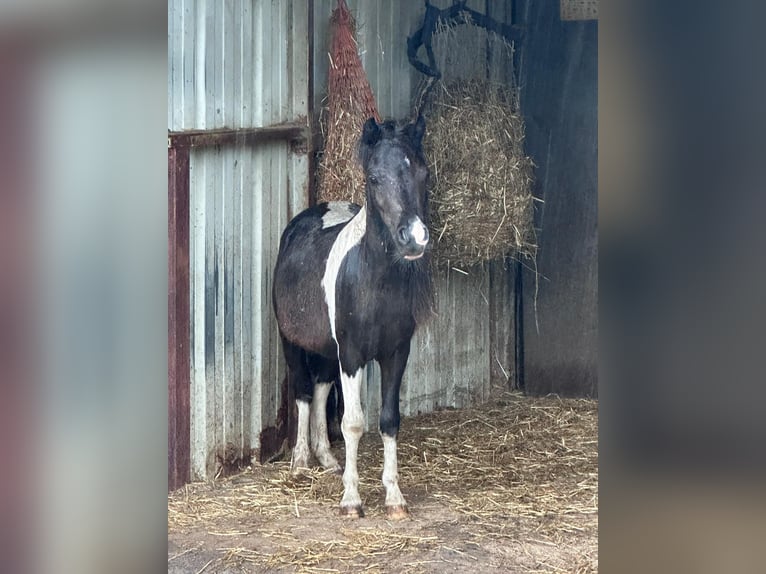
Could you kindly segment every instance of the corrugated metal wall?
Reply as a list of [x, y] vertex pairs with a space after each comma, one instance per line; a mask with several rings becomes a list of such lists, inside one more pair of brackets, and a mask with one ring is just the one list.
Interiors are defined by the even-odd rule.
[[[401, 401], [402, 415], [431, 411], [438, 407], [462, 407], [489, 398], [492, 378], [504, 382], [513, 375], [513, 308], [512, 275], [498, 263], [474, 270], [467, 275], [457, 271], [444, 272], [437, 277], [438, 317], [416, 333], [402, 388]], [[421, 2], [382, 2], [375, 0], [346, 0], [356, 19], [359, 51], [382, 117], [402, 118], [410, 114], [412, 101], [422, 76], [407, 60], [406, 39], [423, 24], [424, 6]], [[314, 109], [319, 111], [327, 88], [329, 37], [329, 19], [336, 0], [316, 0], [314, 4]], [[368, 373], [364, 402], [368, 430], [377, 429], [380, 406], [380, 385], [377, 364]], [[441, 70], [458, 77], [478, 69], [495, 80], [510, 78], [513, 64], [507, 60], [483, 58], [488, 63]], [[485, 0], [470, 0], [467, 6], [486, 13], [489, 5], [492, 16], [501, 21], [510, 15], [510, 2], [489, 2]], [[431, 2], [442, 8], [452, 4], [449, 0]]]
[[[234, 145], [191, 150], [190, 165], [191, 240], [190, 249], [191, 301], [191, 435], [192, 479], [205, 479], [215, 473], [218, 464], [250, 456], [251, 450], [259, 448], [259, 432], [276, 422], [284, 370], [271, 303], [270, 283], [280, 235], [290, 218], [308, 205], [308, 162], [305, 150], [292, 150], [287, 142], [271, 142], [254, 146]], [[169, 5], [169, 44], [168, 129], [174, 131], [197, 129], [262, 127], [308, 116], [308, 9], [305, 2], [276, 0], [170, 0]]]

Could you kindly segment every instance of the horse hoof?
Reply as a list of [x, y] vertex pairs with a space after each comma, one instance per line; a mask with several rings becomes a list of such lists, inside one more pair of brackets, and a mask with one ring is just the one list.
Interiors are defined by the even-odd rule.
[[387, 519], [395, 521], [403, 520], [409, 517], [409, 512], [407, 506], [401, 505], [395, 505], [386, 507], [387, 515]]
[[340, 515], [344, 517], [354, 519], [363, 518], [364, 514], [363, 510], [361, 506], [351, 506], [347, 507], [341, 506], [340, 509]]
[[309, 469], [309, 461], [308, 456], [297, 454], [299, 455], [294, 454], [291, 460], [291, 473], [294, 475], [298, 475], [303, 473]]

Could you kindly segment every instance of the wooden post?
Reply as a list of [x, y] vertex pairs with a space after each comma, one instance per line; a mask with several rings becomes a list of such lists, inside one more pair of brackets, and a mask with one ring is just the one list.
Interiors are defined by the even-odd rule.
[[190, 480], [190, 295], [189, 270], [189, 147], [169, 147], [168, 152], [168, 449], [168, 490], [174, 490]]

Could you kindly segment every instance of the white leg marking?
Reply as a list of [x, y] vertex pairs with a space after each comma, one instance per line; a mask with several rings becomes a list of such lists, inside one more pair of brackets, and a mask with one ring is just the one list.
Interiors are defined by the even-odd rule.
[[363, 434], [365, 425], [364, 416], [361, 406], [361, 399], [360, 395], [362, 370], [361, 368], [352, 376], [348, 376], [341, 369], [341, 379], [344, 402], [344, 414], [341, 427], [345, 442], [346, 456], [345, 470], [343, 476], [344, 492], [341, 504], [341, 513], [347, 513], [350, 509], [354, 515], [356, 510], [361, 516], [361, 499], [358, 492], [358, 485], [359, 481], [357, 467], [357, 458], [358, 444]]
[[330, 450], [330, 446], [327, 427], [326, 412], [326, 405], [328, 396], [332, 388], [332, 383], [326, 384], [318, 384], [315, 386], [313, 399], [311, 405], [311, 447], [321, 465], [326, 469], [330, 470], [339, 471], [340, 466]]
[[349, 250], [361, 241], [366, 229], [366, 209], [364, 205], [359, 211], [340, 232], [329, 253], [325, 271], [321, 284], [325, 292], [325, 298], [328, 309], [329, 321], [333, 339], [337, 342], [335, 319], [336, 315], [336, 283], [341, 264]]
[[309, 435], [309, 403], [305, 401], [296, 400], [298, 412], [298, 426], [297, 431], [296, 444], [292, 454], [291, 468], [293, 472], [297, 472], [301, 468], [308, 468], [310, 453], [308, 441]]
[[382, 481], [386, 489], [386, 501], [385, 503], [387, 507], [406, 507], [406, 502], [399, 488], [398, 483], [397, 439], [392, 437], [382, 434], [382, 438], [384, 447], [384, 465], [382, 477]]

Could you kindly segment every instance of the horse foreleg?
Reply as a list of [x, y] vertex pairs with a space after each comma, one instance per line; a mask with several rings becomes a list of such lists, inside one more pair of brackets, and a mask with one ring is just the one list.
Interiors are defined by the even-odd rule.
[[399, 488], [398, 483], [397, 438], [383, 434], [382, 436], [384, 448], [384, 467], [382, 475], [382, 481], [386, 489], [386, 509], [388, 518], [392, 520], [400, 520], [406, 518], [409, 513], [407, 508], [407, 504]]
[[399, 488], [398, 477], [397, 438], [400, 423], [399, 400], [401, 382], [409, 354], [409, 340], [406, 345], [402, 345], [392, 357], [379, 361], [381, 368], [381, 379], [382, 405], [380, 417], [380, 430], [384, 447], [384, 466], [382, 476], [382, 481], [386, 491], [386, 507], [388, 519], [399, 520], [408, 517], [407, 504]]
[[328, 396], [332, 388], [333, 382], [328, 383], [320, 383], [315, 386], [313, 399], [311, 405], [311, 447], [321, 465], [326, 469], [339, 473], [341, 472], [341, 467], [331, 452], [329, 440], [328, 436], [326, 406]]
[[341, 382], [345, 408], [342, 420], [341, 428], [344, 439], [346, 455], [345, 469], [343, 475], [344, 492], [340, 507], [341, 515], [352, 517], [363, 517], [364, 515], [358, 488], [359, 480], [357, 468], [357, 459], [358, 445], [364, 431], [364, 417], [361, 405], [361, 388], [362, 368], [360, 367], [354, 375], [347, 375], [341, 367]]

